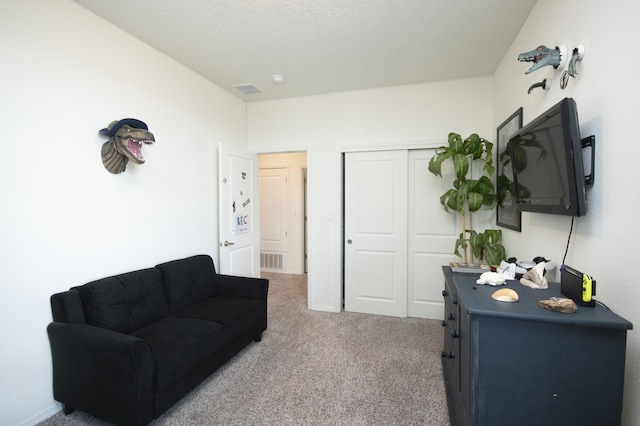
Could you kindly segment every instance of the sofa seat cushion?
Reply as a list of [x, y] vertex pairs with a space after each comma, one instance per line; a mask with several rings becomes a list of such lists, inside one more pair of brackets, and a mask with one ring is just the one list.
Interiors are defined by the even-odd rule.
[[168, 316], [168, 308], [163, 289], [160, 272], [156, 269], [149, 268], [100, 279], [75, 288], [79, 291], [87, 322], [92, 325], [127, 334], [144, 326], [160, 318]]
[[140, 329], [131, 334], [146, 341], [152, 349], [154, 360], [154, 374], [157, 390], [165, 389], [183, 378], [202, 363], [212, 357], [224, 344], [223, 326], [215, 322], [194, 318], [173, 318], [163, 318]]
[[225, 339], [225, 343], [231, 342], [252, 328], [264, 321], [266, 314], [264, 311], [264, 302], [255, 300], [223, 297], [215, 297], [194, 304], [170, 315], [174, 317], [200, 319], [210, 321], [221, 324], [224, 328]]

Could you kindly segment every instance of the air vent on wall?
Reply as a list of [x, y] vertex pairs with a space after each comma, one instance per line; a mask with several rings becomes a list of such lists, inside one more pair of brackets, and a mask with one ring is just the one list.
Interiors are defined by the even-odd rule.
[[282, 254], [274, 253], [260, 253], [260, 265], [262, 269], [268, 269], [283, 270], [283, 258]]
[[262, 91], [253, 84], [240, 84], [242, 85], [237, 85], [233, 86], [234, 88], [242, 93], [247, 95], [254, 94], [262, 93]]

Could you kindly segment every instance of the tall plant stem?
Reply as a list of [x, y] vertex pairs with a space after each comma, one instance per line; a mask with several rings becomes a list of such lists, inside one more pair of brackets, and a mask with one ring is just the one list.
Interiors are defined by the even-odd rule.
[[[473, 226], [473, 214], [469, 209], [469, 229], [470, 231], [474, 229]], [[474, 261], [474, 257], [473, 250], [471, 250], [471, 254], [470, 255], [471, 259], [471, 263], [475, 262]]]
[[[466, 233], [467, 233], [466, 229], [465, 220], [465, 216], [463, 213], [461, 216], [462, 227], [461, 234], [462, 238], [466, 238]], [[468, 250], [468, 245], [466, 242], [463, 244], [464, 254], [464, 263], [468, 263], [468, 253], [467, 248]]]

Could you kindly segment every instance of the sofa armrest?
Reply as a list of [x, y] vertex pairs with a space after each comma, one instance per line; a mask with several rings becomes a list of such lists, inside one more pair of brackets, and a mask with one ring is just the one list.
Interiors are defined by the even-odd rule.
[[87, 323], [81, 300], [80, 293], [76, 288], [65, 292], [55, 294], [50, 297], [50, 302], [54, 321], [64, 322]]
[[244, 277], [219, 274], [217, 278], [218, 294], [219, 296], [240, 298], [266, 301], [268, 292], [269, 280], [261, 278]]
[[68, 407], [81, 410], [117, 424], [138, 425], [148, 424], [153, 418], [154, 411], [153, 367], [154, 363], [153, 354], [150, 347], [143, 339], [86, 324], [74, 323], [51, 322], [47, 328], [52, 352], [54, 398]]

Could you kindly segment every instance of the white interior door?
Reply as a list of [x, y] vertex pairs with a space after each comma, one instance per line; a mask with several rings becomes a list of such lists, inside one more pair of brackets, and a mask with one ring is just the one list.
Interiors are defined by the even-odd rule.
[[289, 251], [289, 213], [288, 203], [289, 199], [288, 186], [288, 181], [289, 171], [288, 167], [260, 168], [261, 220], [261, 234], [260, 247], [263, 252], [275, 251], [276, 252], [285, 252]]
[[257, 154], [229, 145], [219, 144], [219, 214], [220, 256], [220, 273], [224, 274], [253, 277], [260, 277], [260, 219], [258, 167], [258, 161]]
[[456, 238], [456, 219], [454, 215], [445, 211], [439, 202], [439, 198], [450, 186], [450, 180], [437, 178], [428, 171], [429, 160], [435, 154], [435, 149], [409, 150], [408, 243], [408, 316], [424, 318], [441, 319], [445, 315], [442, 295], [443, 285], [441, 266], [447, 264], [454, 259], [453, 250]]
[[345, 153], [345, 310], [350, 311], [403, 317], [407, 315], [407, 150], [354, 153]]

